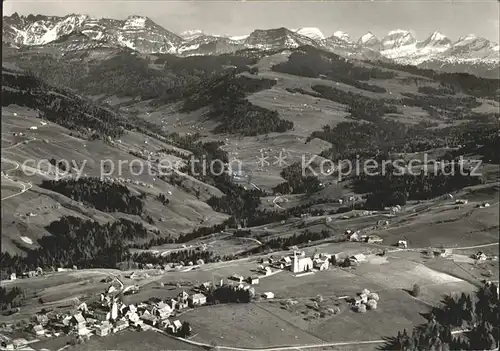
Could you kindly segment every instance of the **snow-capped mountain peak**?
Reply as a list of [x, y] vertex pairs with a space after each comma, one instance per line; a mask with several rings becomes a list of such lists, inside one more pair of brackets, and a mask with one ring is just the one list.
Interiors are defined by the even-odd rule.
[[389, 31], [388, 35], [383, 38], [381, 42], [382, 48], [385, 50], [396, 49], [405, 46], [412, 45], [416, 44], [416, 40], [409, 31], [400, 29]]
[[305, 27], [297, 29], [278, 28], [261, 30], [257, 29], [247, 35], [234, 36], [224, 35], [208, 35], [197, 29], [185, 31], [178, 35], [162, 27], [147, 17], [134, 15], [130, 16], [124, 20], [92, 18], [81, 14], [73, 14], [62, 17], [39, 15], [22, 16], [15, 14], [3, 17], [2, 35], [4, 44], [12, 48], [47, 45], [56, 47], [62, 52], [85, 50], [104, 47], [116, 49], [127, 48], [143, 53], [168, 53], [185, 56], [192, 55], [210, 55], [228, 53], [250, 48], [268, 50], [291, 48], [307, 45], [336, 53], [342, 56], [380, 59], [384, 57], [400, 63], [441, 69], [442, 65], [462, 67], [466, 65], [486, 65], [490, 67], [498, 67], [499, 57], [499, 48], [498, 44], [472, 34], [464, 36], [454, 42], [438, 31], [432, 33], [423, 41], [418, 42], [408, 30], [398, 29], [392, 30], [380, 41], [371, 31], [361, 36], [357, 42], [352, 42], [349, 36], [343, 31], [336, 31], [331, 37], [325, 38], [319, 29], [314, 27]]
[[325, 37], [321, 31], [317, 28], [313, 27], [305, 27], [294, 30], [292, 30], [298, 34], [305, 36], [314, 40], [323, 40], [326, 38]]
[[338, 38], [347, 42], [352, 42], [352, 41], [349, 35], [346, 33], [342, 31], [338, 31], [334, 32], [333, 36]]
[[360, 37], [357, 43], [359, 45], [376, 51], [381, 50], [382, 46], [380, 40], [371, 32], [367, 32], [367, 33]]
[[441, 33], [437, 31], [434, 31], [425, 41], [417, 43], [417, 47], [421, 48], [430, 47], [436, 47], [449, 48], [451, 44], [451, 40]]
[[130, 29], [134, 29], [145, 28], [146, 26], [146, 22], [148, 19], [147, 17], [132, 15], [127, 18], [123, 27], [124, 30]]
[[430, 39], [436, 41], [442, 40], [447, 38], [447, 37], [438, 31], [436, 31], [431, 34]]

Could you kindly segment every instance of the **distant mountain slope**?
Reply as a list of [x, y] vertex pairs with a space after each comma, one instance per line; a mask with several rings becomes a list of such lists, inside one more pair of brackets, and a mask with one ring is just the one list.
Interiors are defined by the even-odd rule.
[[206, 34], [200, 29], [187, 30], [178, 35], [162, 27], [147, 17], [131, 15], [126, 20], [104, 19], [96, 19], [85, 15], [73, 14], [62, 17], [37, 15], [21, 16], [15, 14], [3, 17], [2, 40], [14, 47], [40, 45], [44, 46], [76, 32], [89, 38], [89, 43], [82, 38], [59, 45], [58, 49], [66, 51], [83, 50], [95, 47], [125, 47], [145, 54], [156, 53], [169, 53], [182, 56], [224, 54], [247, 48], [266, 50], [274, 50], [309, 45], [331, 51], [344, 56], [364, 57], [366, 59], [378, 59], [382, 56], [402, 64], [418, 65], [439, 69], [441, 63], [444, 71], [467, 72], [487, 76], [495, 77], [499, 60], [498, 44], [483, 38], [469, 35], [454, 41], [436, 30], [423, 41], [418, 41], [412, 33], [403, 29], [393, 30], [380, 39], [368, 32], [357, 40], [352, 40], [348, 33], [338, 30], [329, 37], [325, 36], [318, 27], [305, 27], [297, 29], [278, 28], [266, 29], [257, 29], [250, 33], [235, 37], [224, 35]]

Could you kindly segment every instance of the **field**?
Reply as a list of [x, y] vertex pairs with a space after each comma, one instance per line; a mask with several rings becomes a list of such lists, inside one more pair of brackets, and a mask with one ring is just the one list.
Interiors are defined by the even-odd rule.
[[156, 332], [152, 331], [137, 332], [131, 331], [125, 331], [101, 338], [97, 336], [92, 338], [88, 341], [71, 348], [71, 350], [80, 351], [111, 350], [134, 351], [139, 349], [145, 351], [168, 350], [178, 350], [187, 351], [202, 350], [202, 348], [186, 343]]
[[285, 320], [275, 316], [256, 304], [241, 304], [239, 305], [222, 305], [210, 307], [204, 307], [197, 310], [185, 313], [182, 317], [190, 323], [195, 330], [199, 331], [197, 336], [192, 339], [194, 340], [209, 343], [215, 342], [219, 345], [228, 345], [244, 347], [267, 347], [285, 345], [295, 345], [321, 343], [321, 339], [295, 327]]

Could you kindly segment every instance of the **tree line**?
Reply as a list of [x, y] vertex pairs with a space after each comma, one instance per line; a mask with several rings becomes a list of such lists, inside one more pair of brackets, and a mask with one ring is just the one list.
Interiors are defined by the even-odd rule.
[[64, 195], [76, 201], [82, 202], [101, 211], [108, 212], [121, 212], [140, 216], [143, 212], [144, 206], [143, 200], [146, 194], [138, 195], [133, 195], [127, 187], [123, 185], [115, 183], [105, 182], [96, 177], [87, 177], [76, 179], [66, 179], [57, 181], [51, 180], [43, 180], [40, 186], [44, 188]]
[[30, 270], [34, 270], [38, 267], [46, 268], [65, 267], [71, 267], [75, 265], [81, 268], [115, 268], [117, 263], [127, 260], [130, 256], [128, 248], [131, 242], [141, 239], [145, 239], [148, 235], [148, 230], [140, 224], [128, 220], [122, 219], [110, 223], [100, 224], [92, 220], [86, 220], [71, 216], [66, 216], [49, 224], [46, 229], [50, 234], [38, 240], [39, 248], [32, 250], [28, 250], [25, 257], [16, 255], [12, 256], [8, 253], [1, 253], [2, 270], [20, 274]]

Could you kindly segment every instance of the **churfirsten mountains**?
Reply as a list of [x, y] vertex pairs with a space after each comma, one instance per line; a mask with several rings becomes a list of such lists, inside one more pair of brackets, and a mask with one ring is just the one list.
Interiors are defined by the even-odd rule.
[[86, 15], [74, 14], [63, 17], [38, 15], [20, 16], [16, 13], [10, 16], [3, 17], [3, 28], [2, 37], [3, 43], [14, 47], [55, 45], [64, 51], [83, 50], [100, 47], [128, 48], [143, 53], [168, 53], [182, 56], [222, 54], [244, 49], [270, 50], [310, 45], [345, 56], [366, 59], [389, 59], [399, 63], [452, 72], [465, 72], [490, 77], [498, 77], [499, 53], [499, 44], [471, 34], [453, 41], [436, 31], [423, 41], [419, 41], [408, 31], [399, 29], [389, 32], [384, 38], [377, 38], [370, 31], [357, 40], [350, 37], [348, 33], [338, 31], [328, 38], [317, 28], [312, 27], [295, 29], [280, 28], [270, 29], [257, 29], [247, 35], [235, 36], [206, 34], [200, 30], [192, 30], [176, 34], [157, 24], [147, 17], [131, 16], [124, 20], [106, 19], [95, 19]]

